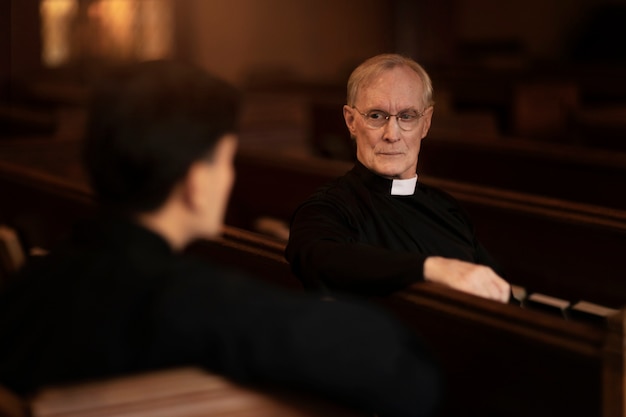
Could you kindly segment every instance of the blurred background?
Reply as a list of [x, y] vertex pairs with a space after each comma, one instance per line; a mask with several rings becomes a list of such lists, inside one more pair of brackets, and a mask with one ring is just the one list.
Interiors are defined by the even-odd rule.
[[400, 52], [422, 63], [434, 79], [436, 108], [431, 137], [450, 142], [492, 143], [547, 143], [557, 151], [571, 146], [620, 152], [626, 151], [626, 2], [603, 0], [435, 0], [3, 0], [0, 7], [0, 137], [6, 140], [45, 135], [62, 139], [81, 135], [81, 107], [92, 83], [106, 68], [130, 61], [171, 57], [195, 62], [241, 87], [247, 96], [242, 122], [242, 146], [349, 160], [353, 154], [341, 114], [348, 74], [361, 61], [380, 52]]

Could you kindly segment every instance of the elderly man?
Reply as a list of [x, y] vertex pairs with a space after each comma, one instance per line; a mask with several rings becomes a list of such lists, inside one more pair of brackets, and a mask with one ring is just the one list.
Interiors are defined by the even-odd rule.
[[346, 124], [356, 144], [357, 162], [350, 172], [319, 190], [297, 209], [292, 219], [286, 257], [295, 273], [307, 287], [337, 291], [383, 295], [424, 280], [434, 282], [476, 295], [507, 303], [510, 296], [510, 286], [497, 272], [496, 264], [476, 238], [471, 222], [457, 202], [445, 192], [418, 182], [417, 168], [420, 146], [430, 127], [433, 113], [433, 89], [429, 76], [421, 66], [411, 59], [395, 54], [383, 54], [369, 59], [354, 70], [348, 81], [347, 104], [343, 109]]

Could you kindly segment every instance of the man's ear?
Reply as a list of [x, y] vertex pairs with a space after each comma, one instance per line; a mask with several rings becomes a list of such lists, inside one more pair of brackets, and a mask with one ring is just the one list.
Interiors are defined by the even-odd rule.
[[212, 178], [213, 169], [211, 165], [203, 162], [195, 162], [190, 167], [182, 184], [182, 190], [184, 202], [191, 211], [203, 210], [210, 200], [206, 195], [211, 192]]
[[431, 126], [433, 113], [434, 111], [434, 106], [431, 105], [431, 106], [426, 109], [423, 116], [422, 115], [423, 120], [421, 125], [421, 129], [420, 136], [423, 139], [428, 133]]
[[346, 125], [347, 126], [351, 136], [354, 137], [355, 133], [355, 120], [354, 109], [348, 105], [344, 105], [343, 108], [343, 112], [344, 118]]

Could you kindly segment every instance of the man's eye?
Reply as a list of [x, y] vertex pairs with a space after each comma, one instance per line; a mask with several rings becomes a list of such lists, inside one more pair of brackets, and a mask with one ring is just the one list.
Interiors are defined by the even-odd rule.
[[410, 121], [414, 120], [417, 116], [416, 114], [412, 113], [401, 113], [399, 116], [400, 120], [405, 121]]
[[373, 111], [369, 113], [368, 114], [368, 118], [375, 120], [385, 119], [387, 116], [384, 112], [377, 111]]

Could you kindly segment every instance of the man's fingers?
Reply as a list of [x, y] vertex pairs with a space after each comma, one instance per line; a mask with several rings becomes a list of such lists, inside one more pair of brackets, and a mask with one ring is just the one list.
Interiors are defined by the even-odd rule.
[[506, 303], [509, 299], [510, 295], [510, 285], [495, 273], [491, 272], [492, 277], [491, 275], [483, 280], [484, 284], [485, 291], [487, 292], [486, 297], [492, 299]]
[[459, 260], [437, 257], [433, 257], [426, 260], [424, 273], [425, 279], [440, 283], [455, 289], [475, 295], [505, 303], [508, 302], [510, 295], [510, 285], [490, 268], [483, 265], [478, 265]]

